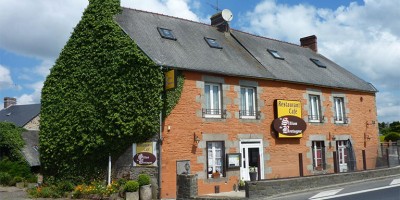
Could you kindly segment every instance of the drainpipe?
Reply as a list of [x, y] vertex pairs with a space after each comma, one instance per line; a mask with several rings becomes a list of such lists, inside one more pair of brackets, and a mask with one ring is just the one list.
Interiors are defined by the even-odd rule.
[[162, 103], [162, 109], [160, 112], [160, 117], [159, 121], [160, 125], [159, 132], [159, 137], [157, 142], [158, 150], [158, 164], [157, 162], [158, 168], [158, 199], [161, 199], [161, 193], [162, 185], [161, 174], [162, 168], [161, 170], [162, 158], [161, 151], [163, 138], [162, 136], [162, 132], [163, 126], [162, 128], [163, 122], [163, 111], [165, 108], [164, 96], [165, 88], [165, 79], [164, 74], [162, 71], [163, 67], [161, 66], [160, 65], [160, 69], [163, 74], [164, 79], [163, 80], [163, 90], [161, 95], [160, 96]]

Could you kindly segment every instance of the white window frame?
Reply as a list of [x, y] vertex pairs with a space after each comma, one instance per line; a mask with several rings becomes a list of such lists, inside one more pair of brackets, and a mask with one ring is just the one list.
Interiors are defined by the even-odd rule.
[[[221, 99], [221, 84], [209, 83], [205, 83], [204, 92], [205, 93], [206, 93], [206, 89], [205, 89], [207, 85], [210, 87], [210, 92], [209, 96], [210, 100], [210, 108], [205, 107], [207, 108], [204, 109], [211, 109], [211, 113], [212, 114], [207, 114], [207, 113], [203, 116], [206, 118], [221, 118], [222, 114]], [[212, 111], [213, 109], [217, 109], [215, 108], [214, 107], [214, 101], [213, 103], [214, 96], [213, 87], [216, 86], [218, 87], [218, 106], [219, 112], [215, 113], [214, 112], [216, 111]], [[207, 99], [205, 99], [206, 102], [209, 100]], [[207, 106], [207, 103], [204, 103], [206, 104]]]
[[[317, 167], [321, 167], [321, 170], [324, 170], [325, 166], [325, 150], [322, 148], [326, 148], [325, 147], [324, 141], [312, 141], [312, 144], [313, 166], [315, 170]], [[321, 166], [318, 166], [318, 162], [320, 159]], [[321, 157], [318, 157], [318, 151], [320, 151], [320, 153]], [[320, 145], [317, 145], [318, 144]]]
[[320, 100], [320, 96], [318, 95], [314, 95], [310, 94], [309, 97], [309, 104], [310, 102], [309, 111], [309, 122], [321, 122], [321, 113]]
[[[240, 95], [241, 99], [240, 99], [241, 117], [243, 119], [256, 119], [257, 112], [256, 107], [256, 103], [255, 105], [256, 99], [256, 88], [254, 87], [241, 87], [240, 90]], [[249, 113], [250, 109], [251, 111], [249, 104], [249, 90], [251, 89], [253, 90], [252, 94], [253, 96], [253, 100], [252, 105], [253, 113]], [[242, 105], [242, 89], [246, 90], [245, 91], [245, 106]], [[242, 110], [243, 107], [245, 107], [245, 110]], [[246, 111], [248, 112], [245, 112]]]
[[[224, 142], [222, 141], [207, 141], [207, 172], [209, 172], [209, 168], [212, 167], [212, 173], [215, 173], [218, 166], [219, 169], [220, 177], [223, 177], [224, 173]], [[212, 174], [208, 174], [208, 178], [212, 178]], [[219, 145], [220, 143], [220, 147], [216, 147], [218, 143]], [[211, 144], [211, 149], [209, 149], [209, 145]], [[220, 155], [216, 155], [218, 151]], [[211, 161], [210, 162], [210, 158], [211, 156]], [[218, 161], [219, 159], [219, 163]]]
[[335, 123], [345, 123], [345, 111], [344, 102], [344, 98], [340, 97], [334, 97], [334, 111], [335, 115], [334, 117]]

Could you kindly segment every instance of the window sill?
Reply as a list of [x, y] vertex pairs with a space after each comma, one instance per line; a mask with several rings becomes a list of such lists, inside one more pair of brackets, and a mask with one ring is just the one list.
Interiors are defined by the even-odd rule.
[[322, 121], [318, 120], [310, 120], [307, 122], [312, 123], [324, 123]]
[[240, 119], [257, 119], [256, 116], [241, 116]]
[[204, 118], [206, 118], [221, 119], [222, 117], [222, 115], [214, 115], [210, 114], [206, 114], [205, 113]]

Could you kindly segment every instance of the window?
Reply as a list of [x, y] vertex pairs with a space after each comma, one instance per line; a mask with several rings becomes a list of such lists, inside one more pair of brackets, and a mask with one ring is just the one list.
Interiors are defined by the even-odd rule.
[[208, 141], [207, 144], [207, 157], [208, 161], [207, 162], [208, 178], [211, 178], [215, 177], [215, 174], [219, 174], [220, 178], [224, 176], [224, 142], [220, 141]]
[[219, 84], [205, 83], [205, 109], [203, 109], [203, 116], [207, 118], [221, 118], [223, 113], [222, 114], [221, 105], [221, 91], [220, 87], [221, 87]]
[[159, 28], [157, 28], [162, 38], [170, 39], [173, 40], [177, 40], [173, 33], [172, 34], [172, 30], [167, 29], [158, 27]]
[[221, 47], [220, 44], [215, 40], [217, 39], [208, 38], [206, 37], [204, 38], [210, 47], [215, 48], [222, 49], [222, 45]]
[[326, 65], [322, 63], [322, 62], [317, 59], [310, 58], [311, 61], [319, 67], [324, 68], [326, 68]]
[[319, 95], [309, 95], [309, 122], [321, 122], [322, 120], [322, 118], [320, 112], [320, 99]]
[[325, 148], [324, 141], [312, 141], [312, 148], [313, 162], [313, 166], [314, 170], [321, 170], [325, 169]]
[[278, 52], [278, 51], [273, 50], [269, 49], [266, 50], [275, 58], [278, 59], [283, 59], [281, 60], [285, 59], [281, 56], [280, 55]]
[[241, 87], [240, 94], [240, 100], [241, 98], [239, 116], [240, 118], [255, 119], [257, 114], [255, 106], [255, 88], [249, 87]]
[[345, 111], [344, 104], [344, 99], [339, 97], [334, 97], [334, 108], [335, 114], [334, 119], [335, 123], [346, 123], [345, 114], [344, 116]]

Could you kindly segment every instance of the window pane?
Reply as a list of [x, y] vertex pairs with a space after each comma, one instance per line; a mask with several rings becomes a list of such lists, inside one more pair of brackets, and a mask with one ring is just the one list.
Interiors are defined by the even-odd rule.
[[246, 90], [245, 88], [241, 88], [241, 109], [242, 111], [246, 110]]
[[210, 109], [211, 108], [211, 104], [210, 91], [210, 85], [205, 85], [205, 97], [206, 109]]
[[254, 90], [250, 88], [248, 90], [248, 106], [249, 104], [248, 108], [249, 107], [248, 109], [250, 113], [248, 114], [253, 115], [254, 109], [254, 103], [253, 105], [254, 99]]
[[[219, 86], [215, 85], [213, 87], [213, 92], [212, 90], [213, 95], [212, 106], [213, 104], [212, 109], [219, 109]], [[219, 114], [219, 110], [218, 112], [217, 110], [215, 114]]]

